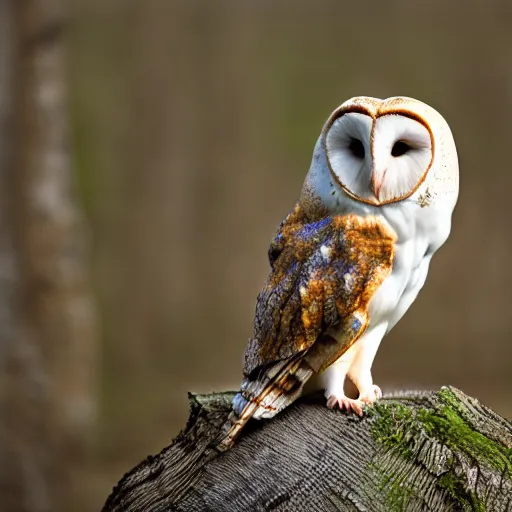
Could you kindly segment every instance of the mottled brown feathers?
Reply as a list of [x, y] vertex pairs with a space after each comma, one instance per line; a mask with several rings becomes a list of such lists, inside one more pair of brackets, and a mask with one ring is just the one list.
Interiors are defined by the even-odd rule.
[[233, 402], [233, 413], [221, 436], [218, 447], [222, 450], [229, 449], [245, 424], [251, 418], [271, 418], [298, 397], [305, 383], [313, 373], [321, 371], [337, 360], [364, 332], [368, 323], [368, 305], [376, 290], [391, 271], [394, 255], [395, 234], [378, 218], [352, 215], [315, 217], [307, 216], [299, 203], [283, 222], [269, 249], [269, 257], [272, 270], [257, 300], [253, 336], [249, 341], [245, 354], [244, 379], [240, 390]]
[[254, 334], [247, 347], [244, 372], [247, 377], [257, 368], [291, 356], [309, 348], [323, 331], [359, 312], [362, 318], [366, 316], [368, 303], [377, 288], [389, 273], [393, 263], [395, 234], [376, 217], [363, 217], [352, 215], [325, 217], [313, 220], [305, 216], [298, 204], [283, 222], [271, 246], [272, 271], [258, 297], [254, 325]]

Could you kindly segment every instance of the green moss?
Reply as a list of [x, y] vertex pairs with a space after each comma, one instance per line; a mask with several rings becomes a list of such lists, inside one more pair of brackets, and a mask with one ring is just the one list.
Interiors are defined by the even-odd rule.
[[512, 450], [491, 439], [486, 437], [471, 427], [463, 418], [464, 410], [454, 393], [447, 388], [443, 388], [437, 395], [440, 399], [439, 404], [433, 409], [421, 407], [415, 409], [396, 402], [381, 402], [369, 411], [374, 418], [372, 426], [372, 433], [374, 438], [381, 443], [389, 447], [400, 448], [401, 453], [410, 454], [410, 441], [412, 437], [422, 431], [432, 438], [436, 439], [456, 453], [463, 453], [480, 464], [487, 465], [501, 472], [506, 472], [512, 479]]
[[[415, 420], [415, 413], [413, 409], [396, 402], [379, 402], [367, 412], [375, 419], [372, 423], [372, 435], [377, 441], [393, 451], [399, 456], [407, 460], [412, 460], [414, 456], [409, 430], [403, 426], [412, 424]], [[386, 505], [391, 512], [406, 510], [411, 499], [415, 494], [414, 490], [406, 482], [406, 475], [397, 476], [387, 472], [376, 462], [370, 468], [373, 473], [377, 475], [380, 490], [386, 495]]]
[[480, 464], [487, 465], [512, 478], [512, 450], [483, 435], [471, 427], [464, 418], [464, 409], [454, 393], [448, 388], [444, 388], [437, 393], [442, 402], [435, 412], [423, 409], [419, 411], [419, 417], [429, 435], [436, 438], [455, 452], [462, 452]]
[[460, 401], [449, 387], [442, 387], [436, 394], [444, 403], [450, 406], [453, 410], [457, 412], [462, 416], [464, 416], [464, 412], [465, 410]]
[[390, 512], [396, 512], [405, 511], [413, 498], [414, 498], [416, 494], [413, 488], [412, 488], [405, 482], [403, 477], [397, 479], [395, 475], [386, 474], [380, 469], [376, 468], [380, 476], [379, 490], [386, 494], [386, 504]]
[[475, 512], [486, 512], [486, 507], [479, 499], [466, 489], [461, 481], [451, 473], [446, 473], [440, 477], [437, 483], [439, 487], [445, 490], [456, 503], [464, 510]]
[[409, 459], [413, 454], [410, 445], [410, 438], [408, 429], [402, 427], [414, 423], [415, 411], [411, 408], [398, 403], [391, 402], [386, 403], [380, 402], [369, 410], [369, 414], [376, 419], [372, 424], [372, 434], [375, 439], [386, 446], [397, 450], [404, 456]]
[[[454, 455], [462, 454], [479, 464], [506, 474], [511, 478], [512, 450], [485, 436], [473, 429], [465, 420], [465, 410], [455, 394], [448, 388], [444, 388], [438, 393], [433, 407], [409, 406], [396, 402], [380, 402], [368, 411], [373, 420], [371, 430], [375, 440], [405, 460], [414, 462], [419, 448], [418, 438], [426, 435], [449, 448]], [[444, 474], [437, 480], [437, 485], [446, 492], [462, 510], [485, 511], [485, 505], [474, 493], [467, 489], [465, 476], [457, 477], [453, 470]], [[407, 476], [395, 480], [392, 475], [387, 475], [376, 464], [371, 470], [377, 470], [384, 490], [388, 493], [388, 502], [392, 510], [402, 510], [415, 492], [407, 484]]]
[[501, 472], [507, 472], [510, 478], [510, 465], [512, 462], [510, 451], [479, 433], [469, 427], [465, 421], [455, 412], [448, 406], [440, 408], [439, 412], [434, 414], [430, 412], [420, 411], [418, 416], [428, 434], [437, 439], [455, 452], [460, 452], [464, 453], [474, 460], [478, 461], [479, 464], [491, 466]]

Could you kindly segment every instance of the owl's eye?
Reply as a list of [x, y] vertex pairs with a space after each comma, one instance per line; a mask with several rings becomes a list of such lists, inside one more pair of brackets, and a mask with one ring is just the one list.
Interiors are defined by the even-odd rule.
[[361, 160], [364, 159], [365, 155], [365, 151], [363, 143], [358, 139], [356, 138], [351, 138], [350, 144], [349, 144], [348, 148], [354, 157]]
[[403, 141], [397, 141], [393, 146], [392, 150], [391, 151], [391, 155], [394, 157], [399, 157], [405, 154], [409, 151], [411, 150], [411, 148], [408, 144]]

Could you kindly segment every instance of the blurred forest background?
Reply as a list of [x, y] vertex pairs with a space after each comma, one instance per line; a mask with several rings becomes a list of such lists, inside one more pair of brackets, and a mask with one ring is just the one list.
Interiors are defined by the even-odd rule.
[[337, 105], [353, 95], [415, 96], [437, 108], [450, 123], [460, 152], [461, 190], [450, 240], [434, 259], [426, 285], [415, 304], [382, 345], [374, 365], [375, 379], [385, 390], [455, 385], [508, 417], [512, 416], [512, 345], [510, 308], [512, 296], [510, 188], [512, 173], [508, 152], [512, 135], [512, 5], [509, 1], [349, 2], [337, 0], [304, 1], [110, 0], [0, 0], [0, 510], [7, 512], [98, 511], [118, 478], [144, 457], [165, 447], [184, 425], [188, 412], [187, 393], [236, 388], [240, 380], [243, 349], [251, 331], [255, 298], [268, 272], [266, 249], [278, 225], [297, 199], [322, 123]]

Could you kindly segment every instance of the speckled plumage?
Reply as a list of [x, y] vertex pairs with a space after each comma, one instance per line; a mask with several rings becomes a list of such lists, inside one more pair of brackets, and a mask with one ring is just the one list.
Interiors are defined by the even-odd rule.
[[[261, 418], [272, 416], [295, 399], [310, 376], [323, 370], [338, 359], [365, 331], [369, 322], [368, 305], [375, 291], [390, 272], [393, 264], [395, 236], [378, 218], [349, 215], [311, 218], [298, 204], [283, 222], [269, 249], [269, 258], [272, 270], [257, 300], [253, 337], [249, 341], [245, 352], [244, 381], [233, 404], [235, 429], [224, 440], [225, 446], [233, 442], [234, 436], [250, 417]], [[343, 334], [335, 337], [331, 329]]]
[[[359, 96], [347, 101], [334, 111], [325, 124], [315, 147], [312, 162], [298, 203], [281, 225], [269, 251], [271, 273], [258, 297], [253, 332], [246, 349], [243, 384], [233, 403], [233, 412], [219, 439], [218, 449], [230, 448], [248, 419], [271, 418], [300, 395], [306, 382], [320, 378], [320, 386], [325, 387], [328, 407], [338, 406], [362, 414], [362, 403], [371, 403], [380, 397], [380, 389], [372, 383], [371, 366], [381, 340], [409, 308], [425, 281], [432, 255], [446, 240], [450, 232], [451, 216], [458, 194], [458, 167], [456, 149], [449, 127], [441, 116], [429, 106], [409, 98], [378, 99]], [[347, 375], [361, 392], [357, 400], [347, 399], [342, 388]]]
[[[335, 325], [357, 323], [360, 327], [353, 330], [356, 334], [365, 328], [368, 304], [375, 290], [391, 270], [394, 252], [395, 235], [375, 217], [341, 216], [328, 216], [317, 219], [309, 219], [299, 204], [294, 210], [283, 222], [269, 250], [272, 271], [257, 299], [254, 327], [254, 334], [246, 347], [244, 374], [249, 377], [256, 371], [278, 361], [290, 358], [310, 348], [322, 332]], [[325, 360], [322, 369], [334, 361]], [[341, 343], [340, 351], [347, 348]]]

